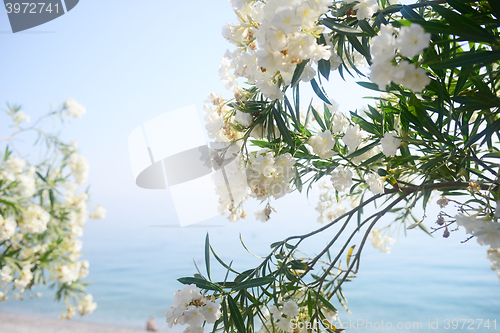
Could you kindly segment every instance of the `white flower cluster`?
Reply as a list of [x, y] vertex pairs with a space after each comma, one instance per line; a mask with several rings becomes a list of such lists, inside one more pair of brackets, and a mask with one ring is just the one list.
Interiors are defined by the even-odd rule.
[[62, 284], [66, 283], [70, 284], [77, 281], [77, 280], [85, 278], [88, 274], [89, 262], [87, 261], [83, 261], [79, 262], [72, 262], [67, 265], [62, 265], [58, 267], [57, 272], [58, 272], [57, 277], [58, 281]]
[[500, 223], [491, 221], [490, 219], [484, 218], [481, 219], [474, 216], [468, 216], [461, 214], [455, 216], [457, 225], [465, 227], [467, 234], [471, 234], [476, 238], [479, 245], [484, 246], [488, 246], [488, 245], [492, 248], [500, 248]]
[[496, 248], [494, 249], [489, 249], [487, 252], [487, 256], [488, 260], [490, 260], [492, 264], [491, 268], [492, 270], [496, 270], [499, 280], [500, 280], [500, 248]]
[[325, 131], [317, 134], [310, 137], [307, 143], [313, 147], [313, 152], [323, 159], [327, 159], [335, 155], [335, 151], [334, 153], [333, 149], [335, 145], [335, 140], [329, 129]]
[[19, 226], [22, 233], [43, 233], [47, 229], [47, 225], [51, 218], [50, 214], [46, 211], [40, 206], [36, 204], [30, 204], [22, 216], [22, 218], [19, 222]]
[[78, 311], [82, 316], [85, 315], [91, 314], [97, 307], [97, 303], [93, 302], [93, 297], [90, 293], [82, 299], [78, 305]]
[[19, 112], [15, 112], [12, 116], [14, 122], [16, 126], [25, 121], [28, 123], [30, 122], [30, 116], [25, 114], [21, 111], [17, 111]]
[[82, 184], [87, 180], [89, 173], [89, 163], [87, 159], [83, 156], [79, 155], [75, 153], [71, 155], [69, 159], [68, 164], [70, 168], [76, 184]]
[[[490, 246], [490, 248], [487, 252], [487, 257], [492, 263], [491, 269], [496, 270], [499, 280], [500, 278], [500, 223], [492, 221], [488, 218], [478, 218], [475, 216], [468, 216], [461, 214], [455, 216], [457, 225], [465, 227], [467, 234], [471, 234], [476, 238], [479, 245], [484, 246]], [[494, 217], [498, 218], [498, 213], [499, 211], [498, 206]]]
[[373, 229], [370, 233], [370, 240], [372, 243], [373, 247], [381, 251], [382, 252], [389, 254], [391, 249], [387, 246], [394, 244], [395, 240], [390, 236], [386, 236], [382, 235], [378, 229]]
[[81, 105], [77, 103], [74, 99], [70, 98], [68, 98], [64, 104], [64, 107], [68, 113], [68, 115], [73, 117], [79, 119], [86, 113], [86, 108]]
[[344, 143], [348, 146], [349, 150], [350, 153], [354, 152], [361, 143], [366, 133], [360, 129], [359, 123], [358, 124], [352, 125], [348, 126], [342, 139]]
[[93, 219], [104, 219], [106, 216], [106, 209], [99, 204], [94, 211], [90, 214], [90, 218]]
[[0, 243], [9, 239], [14, 235], [16, 227], [17, 226], [15, 218], [13, 217], [4, 218], [1, 214], [0, 216]]
[[[318, 204], [315, 209], [320, 213], [320, 215], [317, 220], [320, 223], [325, 223], [330, 222], [346, 213], [346, 207], [341, 204], [342, 199], [336, 199], [339, 197], [333, 192], [339, 188], [344, 188], [348, 189], [350, 187], [349, 183], [352, 183], [352, 178], [349, 182], [349, 175], [350, 171], [339, 166], [332, 173], [332, 182], [330, 184], [323, 180], [318, 183], [321, 192], [320, 193]], [[357, 196], [348, 196], [351, 208], [356, 208], [359, 204]]]
[[351, 187], [353, 183], [352, 178], [352, 172], [348, 169], [347, 169], [342, 166], [338, 166], [332, 171], [332, 175], [331, 178], [332, 184], [335, 189], [340, 192], [343, 192], [347, 190]]
[[0, 180], [4, 180], [8, 182], [13, 182], [15, 181], [19, 184], [13, 189], [14, 194], [19, 196], [23, 198], [31, 198], [36, 192], [36, 186], [35, 175], [36, 171], [33, 166], [26, 168], [26, 161], [15, 156], [11, 156], [5, 161], [3, 169], [0, 173]]
[[371, 50], [373, 58], [373, 62], [370, 68], [370, 80], [378, 85], [380, 90], [384, 90], [392, 81], [416, 92], [421, 92], [430, 83], [430, 79], [426, 74], [426, 70], [411, 63], [406, 60], [400, 60], [397, 65], [392, 64], [397, 50], [401, 56], [412, 58], [422, 53], [423, 50], [429, 46], [430, 40], [430, 34], [425, 32], [423, 28], [419, 24], [413, 23], [409, 26], [402, 26], [396, 39], [394, 35], [395, 29], [389, 25], [381, 25], [381, 34], [373, 38], [373, 44]]
[[362, 20], [371, 18], [377, 11], [379, 7], [378, 8], [378, 4], [377, 0], [344, 0], [344, 2], [349, 3], [357, 2], [357, 4], [352, 8], [357, 11], [356, 12], [356, 16], [358, 20]]
[[260, 200], [264, 200], [271, 197], [278, 199], [282, 197], [291, 191], [290, 181], [294, 176], [293, 167], [296, 161], [289, 152], [275, 157], [273, 152], [267, 149], [263, 149], [254, 154], [250, 154], [247, 167], [247, 181], [251, 191], [252, 196]]
[[169, 310], [165, 310], [166, 321], [171, 329], [173, 325], [179, 324], [182, 325], [189, 325], [184, 331], [184, 333], [192, 332], [193, 333], [203, 333], [203, 323], [214, 324], [221, 317], [221, 307], [220, 300], [216, 301], [209, 299], [202, 295], [200, 290], [196, 285], [192, 284], [190, 285], [184, 285], [183, 288], [174, 293], [174, 301]]
[[401, 143], [401, 140], [397, 138], [395, 133], [393, 130], [392, 132], [388, 132], [384, 134], [384, 136], [381, 140], [380, 142], [382, 146], [382, 151], [385, 156], [395, 156], [398, 149]]
[[383, 178], [381, 178], [378, 174], [371, 172], [366, 176], [365, 180], [370, 189], [373, 194], [384, 194], [385, 190], [383, 184]]
[[285, 332], [292, 332], [292, 321], [295, 317], [299, 315], [299, 309], [297, 303], [293, 300], [289, 300], [283, 303], [283, 307], [279, 308], [275, 305], [271, 305], [269, 308], [270, 313], [271, 313], [275, 323], [279, 329]]
[[[329, 10], [330, 0], [293, 0], [243, 1], [234, 0], [231, 2], [240, 22], [236, 25], [227, 24], [223, 29], [222, 33], [225, 38], [238, 47], [234, 52], [227, 51], [221, 62], [219, 73], [228, 90], [233, 90], [237, 89], [237, 77], [245, 77], [250, 84], [255, 84], [265, 96], [273, 100], [278, 99], [282, 100], [284, 96], [280, 88], [280, 80], [284, 86], [289, 85], [297, 64], [310, 59], [315, 62], [323, 59], [328, 60], [331, 56], [330, 45], [323, 45], [317, 44], [316, 37], [324, 30], [316, 25], [318, 18]], [[311, 80], [316, 74], [315, 70], [308, 64], [305, 68], [301, 79], [305, 81]]]
[[33, 279], [33, 275], [31, 269], [33, 268], [33, 264], [26, 262], [23, 265], [19, 278], [14, 279], [14, 288], [17, 289], [21, 290], [22, 293], [24, 290], [30, 283]]

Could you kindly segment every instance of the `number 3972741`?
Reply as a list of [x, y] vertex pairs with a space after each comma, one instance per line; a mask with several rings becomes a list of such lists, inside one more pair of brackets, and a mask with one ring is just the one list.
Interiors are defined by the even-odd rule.
[[55, 3], [53, 7], [51, 3], [45, 4], [47, 3], [5, 3], [7, 14], [15, 13], [16, 14], [22, 13], [25, 14], [40, 14], [44, 12], [52, 13], [53, 11], [58, 14], [59, 10], [59, 4]]

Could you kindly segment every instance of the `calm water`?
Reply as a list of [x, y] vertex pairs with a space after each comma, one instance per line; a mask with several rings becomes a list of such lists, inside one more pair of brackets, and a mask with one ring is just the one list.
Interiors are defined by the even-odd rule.
[[[266, 255], [270, 244], [292, 234], [302, 234], [319, 226], [315, 221], [317, 216], [312, 207], [298, 210], [285, 201], [276, 203], [279, 214], [265, 225], [250, 219], [233, 224], [217, 218], [205, 223], [224, 226], [217, 228], [182, 228], [151, 227], [152, 225], [171, 224], [176, 222], [157, 220], [139, 221], [110, 218], [104, 221], [90, 222], [83, 237], [85, 258], [89, 260], [91, 273], [87, 279], [94, 282], [88, 289], [98, 303], [98, 308], [94, 314], [78, 320], [124, 326], [143, 327], [148, 317], [154, 314], [162, 330], [168, 330], [162, 313], [173, 302], [173, 292], [181, 286], [175, 279], [196, 273], [193, 259], [204, 273], [204, 239], [208, 230], [214, 248], [221, 258], [228, 262], [234, 260], [233, 267], [237, 269], [251, 268], [260, 261], [242, 249], [239, 239], [240, 232], [247, 246], [257, 255]], [[360, 271], [354, 281], [346, 284], [344, 288], [352, 315], [340, 309], [342, 322], [352, 323], [350, 332], [387, 332], [387, 322], [392, 324], [393, 332], [428, 332], [430, 322], [438, 325], [439, 331], [446, 331], [446, 320], [474, 319], [495, 320], [500, 327], [500, 284], [495, 273], [490, 270], [485, 247], [479, 247], [474, 240], [462, 245], [463, 234], [455, 233], [447, 240], [437, 236], [433, 238], [415, 230], [406, 237], [402, 236], [391, 248], [392, 254], [384, 254], [366, 245]], [[0, 311], [58, 317], [62, 307], [52, 302], [52, 292], [44, 292], [43, 298], [23, 301], [10, 301], [0, 304]], [[304, 244], [308, 254], [316, 254], [333, 234], [333, 229]], [[214, 280], [223, 280], [225, 272], [212, 258], [212, 276]], [[422, 329], [395, 329], [398, 323], [416, 325], [422, 322]], [[489, 330], [483, 327], [476, 329], [479, 321], [475, 321], [475, 332], [494, 332], [493, 325]], [[383, 320], [384, 329], [377, 329]]]

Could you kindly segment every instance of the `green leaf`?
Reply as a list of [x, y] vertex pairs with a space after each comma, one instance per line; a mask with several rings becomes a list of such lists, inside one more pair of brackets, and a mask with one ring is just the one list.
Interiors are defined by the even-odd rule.
[[322, 75], [328, 80], [329, 80], [329, 76], [331, 69], [331, 65], [330, 60], [326, 60], [322, 59], [318, 61], [318, 69], [321, 74]]
[[[273, 106], [272, 110], [281, 135], [282, 135], [286, 142], [292, 149], [294, 148], [294, 144], [292, 138], [288, 129], [285, 125], [285, 124], [281, 116], [281, 112], [280, 112], [275, 108]], [[277, 104], [280, 106], [281, 108], [281, 104]]]
[[463, 14], [473, 14], [477, 12], [472, 8], [464, 3], [463, 1], [455, 0], [447, 0], [447, 3], [457, 10]]
[[423, 20], [425, 19], [421, 16], [410, 7], [406, 5], [403, 5], [403, 9], [402, 7], [401, 13], [405, 19], [410, 20], [415, 20], [420, 21], [418, 20]]
[[360, 52], [369, 62], [371, 58], [370, 51], [363, 45], [361, 43], [356, 36], [353, 36], [347, 35], [347, 38], [353, 47], [359, 52]]
[[297, 65], [293, 75], [292, 77], [291, 86], [294, 87], [297, 85], [304, 70], [306, 65], [307, 65], [308, 61], [302, 61], [301, 63]]
[[317, 96], [321, 99], [326, 103], [330, 105], [332, 105], [328, 98], [325, 95], [322, 90], [319, 86], [314, 78], [311, 81], [311, 85], [313, 89]]
[[362, 30], [350, 27], [342, 24], [336, 23], [334, 19], [329, 18], [325, 18], [321, 20], [320, 21], [320, 22], [332, 30], [338, 32], [342, 34], [356, 36], [365, 35], [365, 34]]
[[312, 111], [314, 117], [320, 126], [323, 131], [326, 131], [326, 127], [321, 117], [317, 111], [316, 111], [314, 107], [311, 107], [311, 111]]
[[445, 18], [456, 35], [463, 36], [461, 37], [467, 38], [471, 41], [482, 41], [492, 43], [496, 43], [496, 37], [484, 28], [474, 20], [467, 17], [459, 14], [449, 9], [439, 5], [435, 4], [431, 4], [432, 8], [438, 13]]
[[366, 82], [358, 81], [357, 84], [365, 88], [376, 91], [384, 91], [379, 89], [377, 84], [370, 82]]
[[377, 35], [377, 34], [371, 25], [365, 20], [359, 20], [358, 23], [359, 27], [366, 33], [370, 36], [372, 37]]
[[232, 297], [230, 296], [232, 295], [227, 295], [227, 299], [232, 320], [235, 325], [238, 332], [238, 333], [242, 333], [246, 332], [243, 319], [241, 315], [240, 311], [236, 303]]
[[211, 280], [210, 271], [210, 249], [209, 236], [208, 231], [206, 236], [205, 243], [205, 261], [206, 269], [209, 280]]
[[349, 159], [354, 157], [359, 156], [372, 149], [379, 144], [380, 140], [381, 139], [377, 139], [377, 140], [368, 145], [356, 150], [347, 156], [346, 155], [346, 159]]
[[274, 281], [274, 277], [270, 276], [264, 276], [266, 277], [262, 277], [248, 280], [243, 282], [232, 288], [233, 291], [250, 288], [257, 287], [269, 284], [273, 282]]
[[498, 19], [500, 19], [500, 2], [497, 0], [487, 0], [491, 8], [493, 13], [496, 17]]
[[435, 64], [429, 63], [432, 68], [446, 69], [447, 68], [454, 68], [481, 64], [484, 65], [492, 63], [500, 60], [500, 50], [488, 51], [480, 50], [482, 51], [474, 51], [469, 51], [460, 53], [454, 57], [449, 60], [441, 61]]
[[180, 283], [185, 284], [194, 284], [200, 288], [203, 289], [209, 290], [213, 290], [221, 292], [223, 291], [221, 287], [209, 281], [200, 278], [190, 277], [185, 277], [177, 279]]

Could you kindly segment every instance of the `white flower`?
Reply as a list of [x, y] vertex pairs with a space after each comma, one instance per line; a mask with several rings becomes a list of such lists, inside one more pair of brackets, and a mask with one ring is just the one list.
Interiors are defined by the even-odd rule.
[[290, 300], [286, 302], [285, 302], [283, 306], [282, 312], [289, 318], [291, 319], [299, 314], [299, 310], [298, 306], [295, 301], [291, 300]]
[[276, 305], [271, 305], [269, 308], [269, 310], [275, 320], [278, 319], [282, 318], [282, 313]]
[[5, 165], [5, 169], [9, 172], [16, 174], [18, 174], [22, 173], [24, 168], [26, 164], [26, 161], [14, 156], [11, 156], [6, 160]]
[[337, 168], [332, 171], [332, 173], [331, 180], [334, 187], [337, 191], [342, 192], [346, 190], [352, 186], [352, 172], [348, 169], [346, 169], [342, 166], [338, 166]]
[[194, 306], [189, 306], [188, 308], [179, 319], [179, 323], [182, 325], [186, 324], [195, 327], [201, 327], [201, 326], [205, 320], [204, 316], [201, 314], [200, 309]]
[[401, 140], [396, 137], [394, 131], [390, 132], [388, 132], [384, 134], [384, 136], [381, 140], [380, 142], [382, 146], [382, 151], [385, 156], [395, 156], [396, 153], [401, 143]]
[[365, 181], [369, 186], [371, 191], [375, 194], [382, 194], [384, 193], [384, 189], [381, 176], [380, 178], [376, 173], [369, 173], [366, 177]]
[[74, 99], [70, 98], [68, 98], [64, 104], [64, 108], [67, 110], [68, 114], [69, 115], [78, 119], [79, 119], [86, 113], [86, 109], [81, 105], [77, 103]]
[[292, 332], [291, 318], [280, 318], [280, 319], [277, 323], [278, 328], [286, 332]]
[[296, 32], [300, 29], [301, 23], [301, 18], [297, 14], [296, 9], [292, 7], [284, 7], [277, 11], [274, 16], [272, 22], [275, 27], [279, 29], [286, 35]]
[[30, 121], [30, 116], [26, 115], [21, 111], [17, 111], [13, 116], [13, 119], [15, 124], [18, 125], [22, 122], [25, 121], [29, 123]]
[[106, 209], [104, 208], [100, 205], [98, 205], [95, 211], [91, 213], [90, 218], [93, 219], [104, 219], [106, 215]]
[[362, 141], [363, 135], [363, 133], [360, 128], [359, 124], [355, 124], [348, 127], [343, 138], [342, 139], [349, 149], [349, 152], [353, 152], [359, 145]]
[[204, 332], [204, 328], [202, 327], [197, 327], [189, 326], [182, 332], [185, 333], [202, 333]]
[[90, 293], [83, 298], [83, 299], [78, 305], [78, 311], [82, 316], [84, 315], [91, 314], [97, 307], [97, 303], [93, 302], [93, 297]]
[[[378, 5], [377, 0], [358, 0], [359, 2], [358, 4], [353, 7], [353, 9], [357, 11], [356, 16], [358, 20], [362, 20], [371, 18], [376, 11], [377, 13], [378, 7]], [[354, 2], [352, 1], [347, 1], [350, 2]]]
[[15, 192], [20, 196], [24, 198], [29, 198], [33, 196], [36, 192], [36, 185], [34, 175], [29, 172], [24, 173], [26, 174], [22, 174], [18, 175], [16, 180], [19, 182], [17, 187], [15, 188]]
[[335, 139], [334, 139], [330, 130], [326, 130], [325, 132], [319, 133], [313, 136], [308, 140], [308, 144], [313, 147], [313, 152], [323, 159], [327, 159], [334, 156], [335, 152], [332, 150], [335, 144]]
[[293, 58], [304, 60], [308, 59], [312, 57], [316, 50], [316, 40], [314, 36], [301, 34], [290, 38], [289, 43], [289, 55]]
[[390, 84], [393, 79], [394, 74], [396, 71], [396, 67], [389, 62], [383, 61], [377, 61], [376, 58], [370, 67], [370, 73], [369, 77], [372, 82], [378, 85], [379, 90], [386, 91], [386, 86]]
[[425, 48], [429, 47], [431, 35], [430, 33], [426, 33], [420, 24], [413, 23], [409, 26], [402, 26], [398, 36], [396, 40], [396, 45], [402, 55], [406, 57], [411, 58], [421, 53]]
[[238, 123], [242, 126], [244, 127], [248, 127], [252, 124], [253, 120], [252, 115], [248, 113], [237, 111], [236, 110], [236, 115], [234, 119], [234, 121]]
[[220, 302], [213, 302], [209, 300], [205, 301], [205, 305], [200, 308], [200, 311], [208, 324], [212, 324], [216, 322], [221, 316], [221, 309], [220, 311], [221, 306]]
[[331, 131], [335, 133], [344, 132], [347, 127], [349, 123], [347, 117], [341, 112], [334, 112], [332, 113], [331, 126]]
[[76, 184], [82, 184], [87, 180], [89, 173], [89, 164], [87, 159], [83, 156], [75, 154], [73, 154], [69, 159], [68, 163], [70, 168]]
[[9, 217], [5, 219], [1, 214], [0, 217], [0, 242], [7, 240], [14, 235], [16, 226], [17, 226], [16, 222], [14, 217]]
[[486, 218], [478, 218], [475, 216], [466, 216], [462, 214], [455, 215], [457, 225], [462, 226], [466, 228], [466, 233], [474, 235], [477, 239], [478, 243], [483, 246], [485, 245], [489, 245], [493, 248], [500, 248], [500, 223], [494, 222]]
[[80, 263], [71, 263], [68, 265], [63, 265], [58, 267], [58, 273], [57, 278], [60, 283], [63, 284], [65, 283], [70, 284], [78, 280], [80, 275], [80, 272], [82, 264]]
[[2, 268], [0, 271], [0, 283], [4, 285], [6, 285], [12, 282], [13, 280], [13, 274], [12, 269], [10, 266], [6, 265], [2, 267]]
[[33, 275], [31, 271], [32, 266], [34, 265], [27, 263], [25, 263], [20, 273], [20, 277], [15, 279], [14, 282], [14, 287], [15, 289], [19, 289], [21, 290], [27, 287], [33, 279]]
[[420, 67], [418, 68], [414, 65], [403, 59], [395, 69], [392, 80], [396, 83], [403, 85], [403, 87], [413, 90], [415, 92], [422, 92], [425, 87], [431, 82], [430, 78], [426, 75], [427, 71]]
[[24, 233], [43, 233], [47, 228], [47, 224], [50, 219], [50, 214], [43, 209], [40, 205], [33, 204], [29, 205], [22, 217], [21, 221], [19, 223], [20, 230]]
[[381, 235], [380, 230], [376, 229], [373, 229], [370, 234], [370, 239], [374, 248], [379, 249], [381, 252], [390, 253], [390, 248], [386, 245], [391, 245], [395, 242], [393, 238], [389, 236], [385, 236]]
[[376, 60], [375, 61], [380, 63], [385, 62], [389, 62], [394, 58], [395, 54], [395, 38], [393, 34], [394, 30], [391, 25], [385, 25], [383, 24], [380, 26], [381, 34], [376, 36], [372, 39], [372, 43], [371, 52], [373, 56]]

